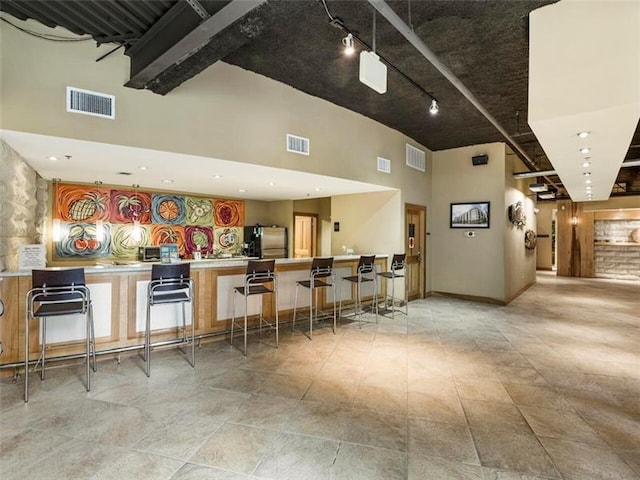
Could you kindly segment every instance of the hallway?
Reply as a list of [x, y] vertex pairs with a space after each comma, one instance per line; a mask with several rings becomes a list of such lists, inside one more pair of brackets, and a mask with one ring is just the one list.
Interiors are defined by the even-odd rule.
[[278, 351], [270, 345], [271, 338], [250, 343], [247, 358], [224, 342], [208, 343], [198, 350], [195, 371], [175, 349], [154, 352], [151, 378], [145, 377], [140, 356], [101, 360], [89, 394], [84, 391], [82, 366], [50, 368], [42, 384], [35, 374], [30, 381], [30, 402], [24, 405], [22, 376], [15, 385], [7, 377], [0, 382], [0, 475], [4, 480], [34, 478], [43, 479], [290, 479], [435, 480], [640, 479], [640, 284], [605, 280], [562, 278], [539, 272], [538, 283], [506, 307], [435, 297], [410, 303], [408, 319], [403, 313], [358, 327], [357, 323], [341, 322], [335, 337], [329, 327], [315, 329], [313, 342], [298, 332], [282, 331]]

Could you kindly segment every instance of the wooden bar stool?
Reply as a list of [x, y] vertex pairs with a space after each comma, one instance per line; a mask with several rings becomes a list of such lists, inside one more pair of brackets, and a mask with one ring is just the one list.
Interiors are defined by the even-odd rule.
[[32, 288], [26, 293], [25, 348], [25, 372], [24, 401], [28, 403], [29, 361], [29, 326], [31, 318], [40, 320], [42, 328], [42, 339], [40, 356], [36, 364], [41, 363], [41, 368], [40, 372], [41, 380], [45, 380], [47, 318], [52, 317], [70, 315], [84, 315], [86, 325], [85, 346], [86, 368], [86, 390], [90, 392], [90, 359], [93, 360], [93, 371], [97, 371], [95, 347], [95, 333], [93, 321], [93, 314], [89, 288], [85, 285], [85, 276], [83, 268], [60, 270], [32, 270]]
[[[335, 275], [333, 269], [333, 257], [327, 258], [314, 258], [312, 262], [309, 279], [296, 282], [293, 319], [292, 324], [292, 332], [295, 328], [297, 311], [298, 295], [299, 286], [309, 289], [309, 338], [312, 339], [313, 331], [313, 322], [320, 320], [331, 318], [333, 319], [333, 333], [336, 334], [336, 314]], [[321, 312], [318, 307], [318, 290], [322, 288], [326, 288], [331, 287], [333, 292], [333, 314]]]
[[[162, 305], [176, 303], [180, 303], [182, 308], [182, 350], [191, 366], [195, 368], [195, 322], [193, 298], [193, 280], [190, 276], [190, 263], [181, 263], [179, 264], [156, 264], [152, 265], [151, 280], [147, 289], [147, 302], [144, 351], [145, 371], [148, 378], [150, 373], [151, 329], [151, 307], [155, 305]], [[186, 303], [191, 303], [191, 336], [186, 336]], [[184, 347], [191, 345], [191, 358], [190, 361]]]
[[[391, 281], [391, 295], [385, 294], [384, 303], [384, 309], [387, 310], [387, 302], [390, 301], [390, 308], [392, 319], [394, 318], [394, 313], [396, 310], [408, 316], [408, 301], [406, 261], [406, 254], [394, 254], [392, 260], [390, 271], [379, 272], [378, 275]], [[404, 309], [395, 307], [395, 278], [403, 278], [405, 283], [404, 288], [404, 298], [400, 300], [404, 301]]]
[[[244, 337], [244, 353], [245, 357], [247, 353], [248, 311], [248, 298], [253, 295], [260, 295], [259, 326], [260, 337], [262, 337], [262, 326], [264, 322], [271, 328], [275, 329], [276, 348], [278, 348], [279, 337], [278, 326], [278, 307], [277, 284], [277, 277], [275, 271], [275, 259], [268, 260], [249, 260], [246, 273], [244, 277], [244, 282], [242, 286], [234, 287], [233, 304], [233, 309], [231, 325], [231, 339], [230, 343], [233, 344], [234, 334], [234, 325], [243, 329]], [[263, 294], [274, 295], [275, 301], [275, 325], [264, 320], [263, 311]], [[244, 325], [236, 324], [235, 317], [235, 309], [236, 293], [244, 297]]]

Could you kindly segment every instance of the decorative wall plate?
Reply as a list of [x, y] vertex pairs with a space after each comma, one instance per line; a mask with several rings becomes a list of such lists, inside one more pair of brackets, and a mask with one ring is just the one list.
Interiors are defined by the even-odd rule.
[[527, 230], [524, 237], [525, 243], [525, 248], [531, 250], [535, 249], [537, 244], [537, 233], [532, 230]]
[[524, 211], [524, 207], [521, 201], [519, 201], [514, 204], [510, 205], [508, 209], [509, 219], [514, 225], [520, 226], [524, 226], [526, 223], [526, 216]]

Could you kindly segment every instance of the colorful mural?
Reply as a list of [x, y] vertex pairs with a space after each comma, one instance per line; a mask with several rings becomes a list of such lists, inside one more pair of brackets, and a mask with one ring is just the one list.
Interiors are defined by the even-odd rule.
[[60, 221], [61, 240], [54, 242], [54, 257], [58, 259], [77, 258], [99, 258], [136, 259], [139, 247], [173, 243], [177, 244], [180, 256], [189, 256], [199, 248], [203, 255], [218, 253], [240, 254], [244, 222], [244, 201], [230, 200], [123, 189], [56, 183], [54, 190], [53, 220]]

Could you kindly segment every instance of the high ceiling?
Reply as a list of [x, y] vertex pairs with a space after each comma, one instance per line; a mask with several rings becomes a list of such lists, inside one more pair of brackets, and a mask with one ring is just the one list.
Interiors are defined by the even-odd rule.
[[[0, 9], [21, 20], [34, 19], [48, 26], [61, 26], [78, 35], [91, 35], [97, 42], [119, 44], [131, 59], [131, 74], [128, 86], [148, 89], [164, 96], [215, 62], [220, 60], [266, 76], [369, 117], [404, 133], [434, 151], [473, 144], [504, 141], [520, 148], [539, 170], [553, 169], [527, 123], [528, 83], [528, 13], [555, 0], [508, 1], [450, 0], [446, 1], [392, 0], [386, 2], [477, 99], [486, 110], [511, 137], [509, 141], [476, 108], [381, 15], [377, 14], [375, 24], [376, 51], [389, 65], [387, 93], [381, 95], [358, 81], [359, 64], [357, 56], [348, 57], [343, 54], [342, 39], [349, 30], [358, 40], [356, 52], [374, 43], [374, 9], [368, 1], [275, 0], [213, 1], [202, 0], [68, 1], [3, 0]], [[617, 182], [626, 184], [625, 193], [640, 193], [640, 167], [621, 168]], [[636, 127], [626, 159], [640, 158], [640, 127]], [[439, 100], [440, 112], [432, 116], [428, 109], [432, 98]], [[231, 5], [235, 13], [225, 19], [220, 13], [228, 12]], [[561, 184], [559, 177], [549, 176], [550, 181]]]

